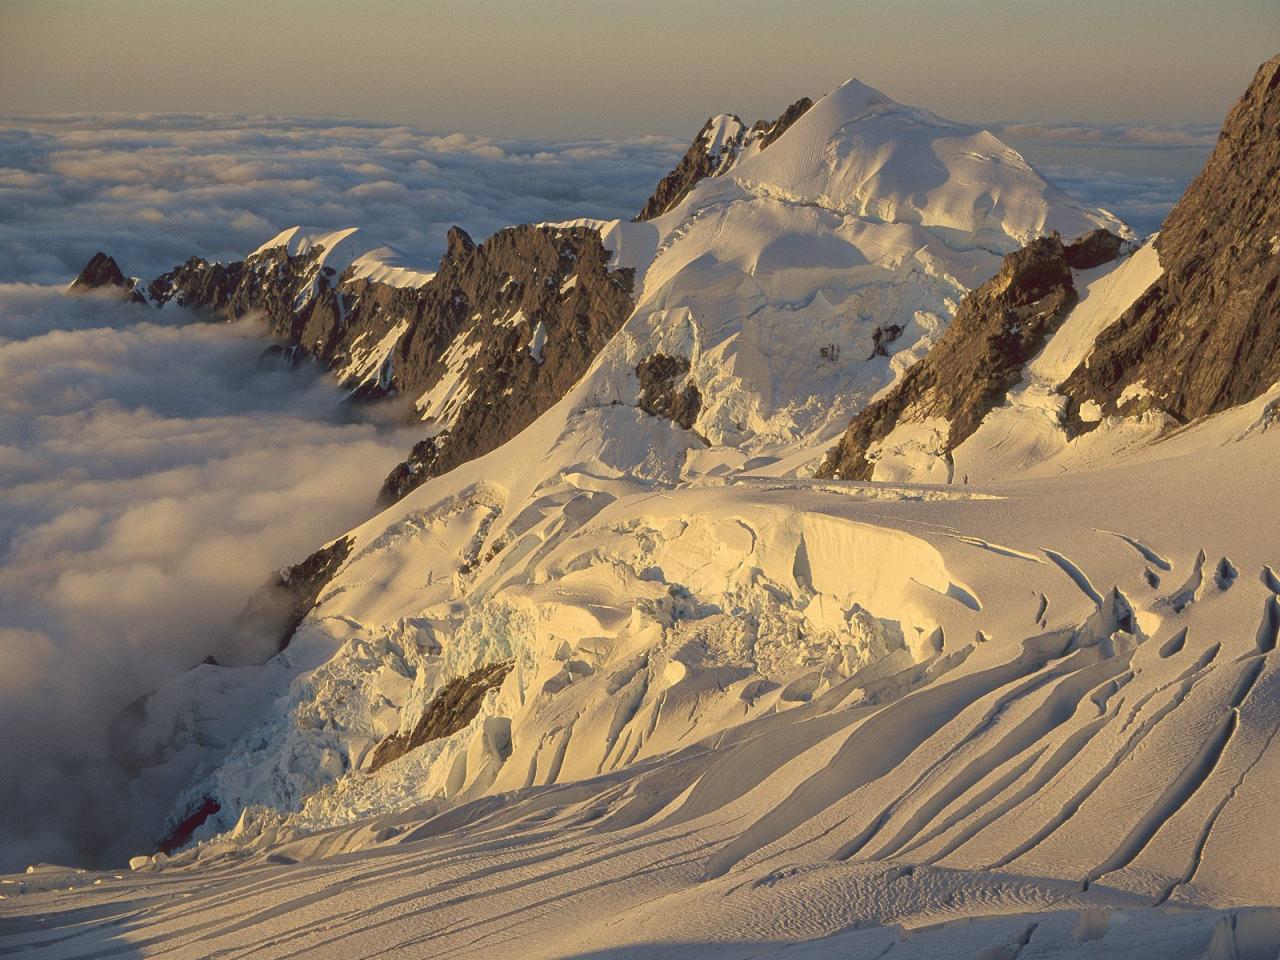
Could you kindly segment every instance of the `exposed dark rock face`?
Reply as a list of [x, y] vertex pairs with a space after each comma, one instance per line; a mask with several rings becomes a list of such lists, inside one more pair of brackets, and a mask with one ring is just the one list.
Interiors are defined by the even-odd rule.
[[121, 295], [138, 302], [144, 302], [144, 298], [134, 291], [134, 285], [123, 273], [113, 258], [99, 250], [88, 262], [70, 286], [70, 291], [79, 293], [95, 290], [118, 290]]
[[872, 359], [877, 356], [885, 357], [889, 356], [886, 345], [898, 339], [904, 330], [900, 324], [889, 324], [882, 326], [877, 326], [872, 335], [873, 343], [873, 349], [871, 354], [867, 359]]
[[818, 472], [818, 477], [869, 480], [875, 470], [867, 452], [902, 422], [943, 417], [949, 424], [947, 454], [973, 433], [989, 411], [1003, 402], [1007, 391], [1019, 381], [1024, 366], [1039, 350], [1078, 301], [1070, 262], [1093, 263], [1104, 249], [1121, 250], [1118, 236], [1114, 244], [1092, 233], [1066, 247], [1057, 235], [1038, 239], [1006, 257], [998, 274], [965, 296], [951, 325], [925, 358], [912, 366], [889, 394], [862, 410], [853, 420], [839, 443], [829, 452]]
[[701, 394], [695, 385], [690, 383], [680, 386], [686, 379], [690, 369], [690, 361], [685, 358], [659, 353], [645, 358], [635, 369], [641, 385], [639, 407], [649, 414], [671, 420], [685, 429], [692, 429], [701, 408]]
[[716, 176], [728, 170], [745, 149], [757, 143], [762, 150], [775, 141], [812, 106], [812, 101], [807, 96], [794, 103], [775, 121], [758, 121], [748, 130], [739, 117], [731, 116], [739, 128], [736, 135], [726, 138], [717, 152], [711, 153], [711, 137], [716, 118], [710, 118], [699, 131], [688, 150], [679, 163], [659, 184], [640, 212], [634, 219], [638, 221], [647, 221], [662, 215], [678, 205], [699, 181], [709, 176]]
[[762, 130], [763, 136], [760, 145], [761, 150], [766, 148], [778, 139], [783, 133], [812, 107], [813, 101], [807, 97], [804, 97], [790, 105], [778, 119], [771, 123], [759, 121], [754, 125], [753, 130]]
[[211, 798], [205, 797], [197, 808], [173, 828], [159, 844], [159, 850], [166, 854], [170, 854], [189, 843], [196, 830], [221, 809], [220, 804]]
[[1097, 229], [1081, 237], [1065, 249], [1068, 266], [1075, 270], [1089, 270], [1116, 260], [1124, 250], [1125, 240], [1105, 229]]
[[315, 552], [299, 563], [278, 571], [251, 598], [232, 624], [229, 652], [220, 663], [232, 665], [247, 662], [263, 662], [287, 647], [299, 625], [314, 606], [322, 589], [332, 578], [351, 552], [351, 538], [342, 538]]
[[[384, 483], [379, 502], [392, 503], [426, 480], [492, 450], [513, 437], [564, 396], [631, 313], [633, 272], [608, 270], [609, 255], [594, 230], [520, 227], [503, 231], [476, 247], [460, 230], [432, 283], [423, 321], [412, 324], [391, 355], [390, 388], [413, 398], [460, 376], [465, 397], [443, 431], [417, 444], [408, 460], [396, 468]], [[444, 356], [458, 342], [467, 348]], [[471, 356], [459, 365], [459, 353]]]
[[463, 729], [475, 718], [487, 692], [500, 686], [513, 667], [514, 661], [507, 660], [481, 667], [467, 675], [455, 678], [444, 685], [431, 700], [413, 729], [408, 735], [390, 734], [375, 747], [368, 765], [368, 771], [372, 772], [431, 741], [449, 736]]
[[[720, 153], [712, 154], [709, 148], [709, 140], [714, 118], [710, 118], [699, 131], [690, 147], [675, 168], [660, 181], [654, 192], [634, 220], [638, 222], [652, 220], [677, 206], [699, 181], [718, 172], [726, 160], [731, 164], [742, 142], [742, 135], [726, 141]], [[745, 127], [738, 118], [734, 118], [745, 132]]]
[[[1184, 423], [1246, 402], [1263, 393], [1280, 378], [1280, 138], [1280, 58], [1267, 61], [1227, 117], [1213, 155], [1165, 221], [1156, 243], [1164, 273], [1128, 310], [1099, 336], [1090, 354], [1062, 385], [1076, 427], [1088, 429], [1078, 418], [1081, 404], [1092, 401], [1106, 414], [1135, 414], [1154, 406]], [[1119, 398], [1132, 383], [1146, 387], [1121, 407]]]

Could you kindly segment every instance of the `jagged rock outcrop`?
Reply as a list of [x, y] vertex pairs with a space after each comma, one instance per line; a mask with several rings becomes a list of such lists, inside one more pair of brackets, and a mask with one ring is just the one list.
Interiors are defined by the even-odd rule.
[[1008, 390], [1018, 382], [1024, 368], [1079, 300], [1072, 276], [1072, 264], [1095, 266], [1119, 254], [1123, 241], [1105, 231], [1095, 231], [1066, 246], [1057, 235], [1040, 238], [1006, 257], [998, 274], [965, 296], [950, 326], [924, 359], [913, 365], [888, 394], [870, 405], [855, 416], [839, 443], [830, 451], [818, 471], [819, 478], [870, 480], [875, 470], [875, 447], [901, 424], [938, 419], [946, 424], [945, 445], [938, 453], [944, 457], [977, 429], [988, 412], [1003, 402]]
[[[246, 265], [243, 260], [226, 265], [191, 256], [187, 261], [147, 284], [147, 299], [160, 307], [170, 302], [196, 311], [225, 312], [232, 316], [239, 316], [263, 304], [257, 303], [252, 284], [246, 281]], [[243, 305], [234, 308], [233, 301], [239, 295]]]
[[1090, 270], [1116, 260], [1125, 249], [1125, 241], [1119, 236], [1104, 229], [1097, 229], [1079, 238], [1065, 249], [1065, 254], [1068, 265], [1075, 270]]
[[813, 101], [808, 97], [802, 97], [788, 107], [779, 118], [771, 123], [764, 121], [758, 121], [753, 127], [753, 131], [760, 131], [763, 135], [760, 142], [760, 149], [764, 149], [773, 143], [813, 105]]
[[[438, 273], [419, 286], [396, 286], [332, 267], [323, 244], [292, 254], [286, 245], [270, 246], [228, 265], [192, 258], [146, 285], [146, 300], [159, 306], [173, 303], [214, 319], [259, 314], [288, 345], [271, 350], [271, 360], [295, 364], [308, 356], [333, 370], [356, 399], [406, 397], [409, 420], [422, 420], [431, 433], [387, 479], [379, 497], [383, 505], [393, 502], [423, 481], [493, 449], [512, 437], [562, 397], [631, 312], [632, 270], [610, 270], [611, 257], [594, 228], [527, 226], [509, 227], [478, 245], [460, 227], [451, 229]], [[112, 284], [123, 275], [110, 258], [100, 254], [86, 269], [94, 285]]]
[[[690, 147], [674, 169], [661, 180], [634, 220], [638, 222], [651, 220], [674, 208], [700, 180], [716, 174], [727, 164], [733, 164], [748, 128], [735, 114], [708, 119], [695, 137]], [[718, 144], [714, 144], [718, 126], [730, 128]]]
[[235, 666], [245, 663], [260, 663], [286, 648], [301, 622], [314, 606], [322, 589], [332, 578], [351, 552], [352, 540], [345, 536], [315, 552], [299, 563], [278, 571], [251, 598], [231, 626], [230, 637], [222, 656], [215, 659], [216, 663]]
[[507, 660], [480, 667], [469, 674], [450, 680], [436, 693], [409, 734], [391, 734], [376, 745], [368, 763], [367, 772], [371, 773], [428, 742], [449, 736], [466, 727], [476, 716], [486, 694], [501, 685], [513, 667], [515, 661]]
[[134, 290], [134, 282], [125, 276], [114, 259], [100, 251], [95, 253], [69, 287], [70, 292], [82, 293], [94, 290], [114, 290], [119, 292], [121, 296], [138, 302], [145, 302], [144, 298]]
[[689, 359], [658, 353], [645, 358], [637, 366], [635, 370], [641, 386], [639, 405], [646, 413], [671, 420], [685, 429], [692, 429], [701, 408], [702, 398], [696, 385], [686, 382], [690, 367]]
[[514, 436], [565, 395], [631, 313], [633, 272], [609, 269], [610, 255], [593, 229], [520, 227], [502, 231], [477, 247], [458, 230], [430, 288], [421, 321], [413, 322], [388, 357], [387, 385], [405, 395], [419, 397], [418, 410], [437, 427], [386, 480], [380, 494], [380, 503], [392, 503], [426, 480], [492, 450]]
[[1090, 429], [1104, 414], [1135, 414], [1154, 407], [1185, 423], [1248, 401], [1280, 381], [1280, 156], [1280, 59], [1278, 55], [1261, 66], [1244, 95], [1227, 115], [1214, 153], [1165, 221], [1156, 242], [1164, 273], [1134, 304], [1099, 336], [1092, 351], [1062, 385], [1076, 429]]
[[738, 116], [730, 114], [709, 118], [697, 134], [688, 150], [677, 165], [660, 183], [635, 219], [639, 222], [654, 219], [678, 205], [695, 185], [704, 178], [724, 174], [747, 152], [758, 152], [773, 143], [812, 106], [812, 101], [806, 96], [789, 106], [776, 121], [758, 121], [748, 129]]
[[877, 326], [872, 334], [873, 348], [871, 355], [866, 359], [870, 360], [877, 356], [888, 357], [887, 344], [894, 342], [900, 337], [903, 331], [902, 325], [895, 323]]

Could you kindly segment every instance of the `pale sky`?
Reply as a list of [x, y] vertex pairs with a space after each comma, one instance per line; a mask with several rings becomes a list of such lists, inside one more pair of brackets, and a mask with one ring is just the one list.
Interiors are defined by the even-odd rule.
[[343, 0], [0, 0], [0, 113], [107, 111], [217, 111], [336, 116], [411, 124], [429, 129], [512, 136], [611, 136], [655, 133], [688, 136], [711, 112], [734, 111], [748, 120], [774, 116], [799, 95], [819, 96], [853, 75], [897, 99], [961, 121], [1218, 122], [1261, 62], [1280, 50], [1280, 2], [1273, 0], [831, 0], [825, 2], [553, 0]]

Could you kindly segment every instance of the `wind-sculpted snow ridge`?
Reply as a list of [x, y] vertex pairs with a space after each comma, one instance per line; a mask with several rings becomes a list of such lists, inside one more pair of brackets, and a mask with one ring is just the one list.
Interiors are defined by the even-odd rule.
[[[851, 83], [801, 113], [771, 144], [700, 180], [654, 220], [526, 228], [598, 239], [603, 276], [634, 270], [634, 309], [570, 388], [505, 442], [430, 477], [339, 541], [345, 551], [285, 649], [258, 668], [204, 665], [145, 701], [127, 736], [145, 789], [188, 783], [156, 837], [192, 836], [172, 857], [141, 850], [129, 875], [32, 874], [0, 909], [0, 950], [20, 943], [47, 957], [136, 951], [180, 956], [863, 957], [1273, 957], [1280, 952], [1280, 839], [1266, 827], [1279, 770], [1280, 681], [1274, 656], [1280, 625], [1280, 559], [1262, 532], [1280, 526], [1274, 390], [1150, 445], [1142, 426], [1069, 437], [1057, 387], [1161, 272], [1154, 245], [1121, 257], [1123, 227], [1064, 198], [997, 141]], [[918, 462], [950, 464], [950, 483], [921, 484], [912, 453], [885, 483], [811, 477], [826, 448], [868, 399], [925, 369], [957, 443]], [[954, 383], [918, 361], [970, 290], [991, 311], [958, 316], [958, 333], [1011, 346], [991, 368], [977, 348]], [[442, 373], [426, 407], [447, 411], [460, 386]], [[470, 342], [451, 339], [445, 371], [470, 363]], [[561, 297], [583, 282], [558, 269], [547, 288]]]

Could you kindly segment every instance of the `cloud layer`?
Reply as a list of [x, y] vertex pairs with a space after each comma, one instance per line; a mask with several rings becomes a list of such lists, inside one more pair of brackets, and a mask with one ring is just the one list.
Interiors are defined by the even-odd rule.
[[431, 264], [439, 259], [449, 225], [458, 224], [481, 238], [511, 223], [632, 215], [688, 145], [668, 138], [642, 137], [629, 140], [515, 141], [457, 134], [437, 135], [406, 127], [285, 118], [213, 115], [0, 118], [0, 282], [66, 282], [97, 249], [112, 253], [127, 273], [151, 278], [194, 253], [212, 259], [237, 259], [283, 228], [301, 223], [332, 227], [360, 226], [377, 238]]
[[1020, 151], [1060, 187], [1076, 197], [1114, 212], [1144, 235], [1156, 230], [1206, 161], [1217, 139], [1218, 126], [1205, 124], [1163, 125], [1142, 124], [1110, 125], [1075, 123], [1013, 123], [993, 128], [1000, 137]]
[[0, 340], [0, 770], [0, 869], [36, 859], [85, 860], [124, 817], [125, 790], [119, 772], [100, 763], [106, 725], [123, 705], [204, 658], [248, 596], [274, 568], [296, 561], [367, 516], [380, 478], [412, 444], [412, 433], [353, 418], [335, 387], [311, 368], [292, 372], [262, 369], [257, 362], [268, 340], [252, 320], [231, 325], [160, 323], [156, 311], [105, 299], [68, 297], [56, 288], [0, 284], [0, 316], [7, 339]]

